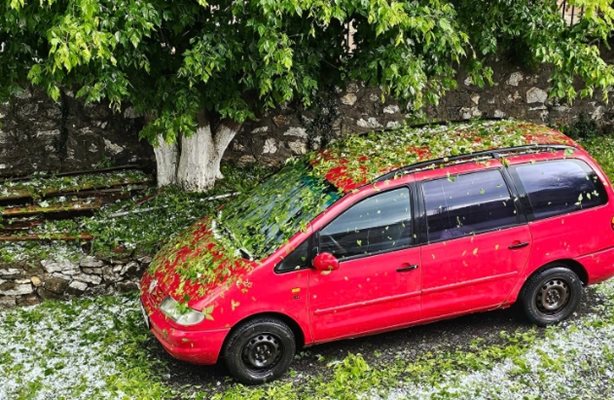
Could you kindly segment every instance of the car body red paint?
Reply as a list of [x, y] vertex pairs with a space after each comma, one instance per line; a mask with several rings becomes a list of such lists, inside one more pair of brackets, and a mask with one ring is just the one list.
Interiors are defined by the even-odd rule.
[[[614, 276], [614, 231], [611, 224], [614, 213], [614, 192], [605, 174], [585, 150], [564, 135], [555, 132], [534, 142], [541, 144], [562, 144], [573, 147], [573, 153], [563, 149], [512, 153], [484, 160], [468, 159], [453, 163], [443, 163], [440, 168], [424, 168], [387, 180], [369, 183], [353, 181], [346, 175], [346, 160], [338, 160], [325, 174], [325, 178], [346, 193], [342, 197], [269, 255], [257, 262], [249, 261], [249, 268], [232, 269], [233, 279], [223, 276], [203, 288], [196, 282], [185, 284], [187, 305], [194, 310], [212, 310], [210, 317], [193, 326], [180, 326], [159, 310], [160, 303], [166, 296], [174, 296], [180, 283], [173, 268], [184, 260], [176, 257], [167, 263], [169, 267], [146, 273], [142, 279], [142, 301], [154, 334], [168, 352], [176, 358], [199, 364], [213, 364], [217, 361], [229, 332], [241, 322], [262, 315], [278, 316], [295, 328], [302, 344], [307, 345], [371, 334], [469, 313], [508, 307], [515, 302], [525, 281], [539, 269], [554, 262], [563, 262], [573, 267], [587, 284], [597, 283]], [[579, 160], [590, 167], [605, 190], [607, 201], [597, 206], [540, 219], [530, 219], [526, 205], [513, 206], [521, 210], [517, 224], [449, 239], [429, 240], [425, 232], [424, 183], [481, 171], [502, 171], [515, 205], [527, 200], [505, 171], [516, 166], [533, 165], [554, 160]], [[364, 199], [397, 188], [408, 188], [412, 207], [413, 243], [398, 249], [340, 260], [338, 270], [304, 268], [278, 273], [274, 268], [305, 240], [315, 240], [319, 232], [344, 212]], [[195, 231], [202, 237], [213, 234], [203, 226]], [[428, 149], [418, 149], [420, 156], [429, 157]], [[324, 151], [320, 156], [330, 161], [334, 157]], [[215, 243], [199, 251], [215, 251]], [[391, 165], [383, 174], [403, 165]], [[185, 257], [191, 257], [189, 248]]]

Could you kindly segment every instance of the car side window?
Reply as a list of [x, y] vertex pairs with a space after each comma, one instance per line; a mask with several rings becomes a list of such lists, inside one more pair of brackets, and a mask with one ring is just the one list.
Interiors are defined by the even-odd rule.
[[278, 272], [285, 272], [309, 267], [311, 260], [309, 260], [309, 246], [310, 240], [309, 238], [305, 240], [297, 247], [285, 258], [278, 264], [275, 270]]
[[597, 206], [607, 202], [607, 194], [603, 185], [594, 171], [584, 161], [573, 159], [556, 160], [527, 164], [515, 165], [510, 167], [510, 172], [519, 188], [527, 195], [534, 219], [540, 219]]
[[429, 241], [446, 240], [481, 232], [515, 225], [518, 221], [518, 215], [510, 192], [499, 169], [448, 177], [425, 182], [421, 185], [425, 203], [428, 234]]
[[377, 194], [361, 201], [344, 212], [319, 232], [319, 252], [329, 252], [339, 258], [349, 257], [364, 254], [369, 254], [401, 248], [409, 246], [412, 242], [411, 212], [410, 205], [410, 193], [408, 188], [404, 187]]

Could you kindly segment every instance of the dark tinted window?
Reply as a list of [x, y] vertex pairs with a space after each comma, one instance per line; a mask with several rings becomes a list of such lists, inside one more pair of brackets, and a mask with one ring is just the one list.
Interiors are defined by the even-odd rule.
[[410, 196], [408, 188], [402, 188], [381, 193], [368, 198], [354, 205], [338, 217], [320, 232], [320, 244], [319, 248], [321, 252], [329, 252], [340, 258], [363, 254], [373, 253], [398, 248], [406, 247], [410, 244], [411, 228]]
[[309, 253], [309, 244], [310, 240], [307, 239], [295, 249], [280, 263], [278, 265], [276, 269], [279, 272], [283, 272], [305, 268], [310, 266], [310, 260], [308, 259]]
[[607, 195], [603, 186], [596, 174], [584, 161], [567, 159], [512, 166], [510, 170], [518, 185], [527, 195], [529, 203], [532, 209], [534, 218], [539, 219], [596, 206], [607, 202]]
[[426, 182], [422, 186], [426, 209], [429, 240], [432, 241], [450, 239], [475, 233], [513, 225], [517, 222], [516, 211], [509, 191], [500, 171], [495, 170], [449, 177]]

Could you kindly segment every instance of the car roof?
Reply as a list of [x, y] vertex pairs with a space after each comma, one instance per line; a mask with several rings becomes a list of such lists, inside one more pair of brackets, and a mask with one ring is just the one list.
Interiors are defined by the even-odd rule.
[[453, 160], [472, 159], [492, 153], [496, 150], [534, 151], [538, 149], [579, 147], [574, 141], [559, 131], [543, 125], [524, 121], [506, 120], [477, 121], [439, 125], [428, 125], [420, 127], [404, 127], [392, 130], [378, 131], [352, 135], [334, 142], [327, 148], [311, 155], [309, 160], [315, 174], [326, 180], [342, 192], [349, 192], [371, 182], [387, 179], [393, 179], [418, 168], [444, 164]]

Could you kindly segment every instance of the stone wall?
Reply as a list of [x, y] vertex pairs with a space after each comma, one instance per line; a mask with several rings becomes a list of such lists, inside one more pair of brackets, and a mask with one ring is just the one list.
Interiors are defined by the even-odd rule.
[[[0, 176], [11, 176], [27, 174], [36, 171], [85, 169], [100, 165], [134, 163], [153, 166], [153, 156], [150, 145], [137, 139], [143, 121], [128, 108], [120, 114], [114, 114], [106, 105], [84, 106], [67, 93], [57, 105], [47, 99], [38, 91], [29, 91], [8, 103], [0, 104]], [[304, 153], [340, 135], [373, 129], [394, 127], [413, 115], [405, 104], [383, 100], [378, 90], [358, 84], [351, 84], [343, 90], [338, 89], [322, 98], [309, 111], [296, 106], [282, 108], [263, 116], [258, 120], [246, 123], [225, 154], [225, 160], [243, 163], [257, 162], [268, 164], [278, 164], [290, 156]], [[571, 106], [550, 101], [547, 96], [549, 74], [547, 70], [533, 73], [522, 70], [510, 62], [493, 63], [495, 85], [478, 89], [464, 73], [459, 73], [458, 88], [446, 95], [438, 106], [428, 108], [425, 113], [434, 120], [457, 120], [475, 117], [510, 117], [541, 122], [557, 126], [570, 124], [582, 114], [593, 119], [606, 130], [611, 130], [614, 123], [614, 105], [602, 102], [599, 94], [592, 99], [578, 100]], [[609, 54], [610, 62], [614, 62], [614, 56]]]
[[75, 100], [71, 93], [64, 94], [58, 103], [51, 101], [40, 90], [28, 90], [13, 98], [10, 102], [0, 103], [0, 177], [28, 175], [36, 171], [62, 171], [90, 169], [96, 167], [133, 163], [153, 167], [153, 152], [149, 145], [138, 140], [138, 133], [142, 125], [142, 119], [135, 115], [129, 108], [121, 114], [114, 113], [105, 105], [89, 106]]
[[[352, 83], [344, 90], [339, 90], [321, 105], [312, 110], [303, 110], [292, 108], [281, 109], [246, 125], [231, 145], [225, 159], [245, 162], [277, 163], [290, 156], [304, 153], [309, 149], [317, 148], [321, 143], [342, 135], [382, 128], [393, 128], [412, 116], [411, 110], [404, 104], [392, 101], [382, 101], [379, 90]], [[426, 114], [430, 119], [438, 121], [450, 121], [472, 118], [499, 118], [510, 117], [544, 123], [558, 127], [573, 124], [581, 114], [593, 120], [606, 132], [614, 132], [614, 103], [605, 104], [598, 93], [594, 98], [578, 100], [571, 105], [557, 103], [547, 98], [549, 72], [531, 73], [520, 69], [509, 63], [499, 62], [494, 65], [494, 86], [479, 88], [463, 73], [459, 74], [458, 87], [443, 98], [438, 106], [426, 108]], [[613, 87], [610, 97], [614, 95]]]
[[64, 258], [46, 259], [39, 262], [12, 266], [0, 265], [0, 309], [17, 305], [29, 305], [38, 303], [43, 299], [55, 298], [59, 299], [74, 295], [101, 293], [112, 291], [130, 291], [138, 288], [138, 280], [144, 270], [151, 261], [151, 257], [142, 257], [135, 259], [99, 259], [88, 255], [79, 260], [73, 261]]

